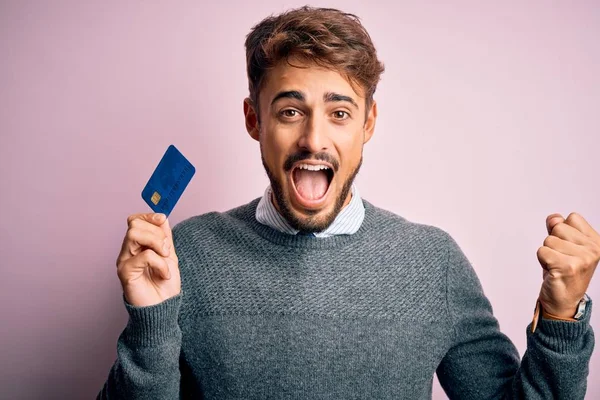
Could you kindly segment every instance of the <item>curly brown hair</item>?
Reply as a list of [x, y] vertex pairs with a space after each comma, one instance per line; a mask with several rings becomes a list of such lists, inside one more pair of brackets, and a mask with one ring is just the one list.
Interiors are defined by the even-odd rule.
[[315, 64], [338, 72], [348, 80], [356, 91], [356, 83], [361, 87], [366, 99], [367, 113], [372, 103], [375, 90], [385, 66], [377, 58], [376, 50], [368, 33], [357, 16], [336, 9], [305, 6], [300, 8], [287, 11], [278, 15], [267, 17], [252, 28], [245, 41], [247, 68], [250, 97], [258, 117], [258, 97], [267, 72], [283, 59], [291, 65], [290, 58], [294, 57], [302, 61]]

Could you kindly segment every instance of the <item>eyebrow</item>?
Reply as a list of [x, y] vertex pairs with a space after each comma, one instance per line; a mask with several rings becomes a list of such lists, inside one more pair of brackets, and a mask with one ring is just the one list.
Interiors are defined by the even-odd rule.
[[324, 95], [324, 101], [327, 102], [347, 102], [351, 104], [357, 109], [359, 108], [357, 102], [352, 98], [348, 96], [336, 93], [330, 92], [329, 92]]
[[271, 104], [272, 105], [277, 101], [282, 98], [287, 98], [296, 99], [303, 102], [305, 101], [305, 97], [303, 93], [299, 91], [291, 90], [293, 91], [282, 91], [277, 94], [272, 101]]
[[[325, 102], [347, 102], [351, 104], [358, 109], [359, 107], [356, 101], [352, 97], [332, 92], [328, 92], [324, 94], [323, 98]], [[305, 95], [300, 91], [292, 90], [290, 91], [282, 91], [277, 94], [272, 101], [271, 104], [272, 105], [280, 99], [285, 98], [289, 98], [298, 100], [305, 103]]]

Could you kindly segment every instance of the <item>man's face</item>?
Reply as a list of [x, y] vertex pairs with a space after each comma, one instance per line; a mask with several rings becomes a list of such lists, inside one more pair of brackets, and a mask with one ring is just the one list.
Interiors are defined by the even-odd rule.
[[292, 64], [303, 68], [292, 66], [283, 61], [268, 73], [259, 96], [260, 120], [256, 115], [249, 99], [244, 102], [247, 129], [250, 135], [260, 143], [262, 160], [273, 190], [275, 206], [294, 228], [307, 232], [320, 232], [327, 228], [351, 198], [351, 185], [361, 165], [363, 145], [372, 137], [377, 113], [375, 103], [365, 112], [366, 103], [363, 93], [357, 93], [346, 79], [337, 72], [309, 64], [303, 64], [291, 59]]

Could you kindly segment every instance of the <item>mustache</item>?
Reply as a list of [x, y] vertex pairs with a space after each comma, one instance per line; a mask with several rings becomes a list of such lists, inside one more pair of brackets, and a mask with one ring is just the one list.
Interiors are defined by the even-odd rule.
[[287, 173], [291, 171], [295, 163], [306, 160], [314, 160], [323, 161], [328, 163], [332, 165], [334, 172], [337, 172], [339, 168], [339, 162], [334, 157], [329, 154], [324, 152], [316, 153], [314, 154], [310, 152], [305, 151], [292, 154], [285, 160], [284, 165], [284, 169]]

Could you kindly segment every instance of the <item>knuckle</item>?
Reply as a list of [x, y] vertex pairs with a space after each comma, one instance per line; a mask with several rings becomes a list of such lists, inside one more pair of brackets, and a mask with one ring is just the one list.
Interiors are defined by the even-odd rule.
[[154, 250], [150, 249], [146, 249], [140, 253], [140, 258], [145, 262], [149, 262], [154, 259], [154, 254], [155, 254]]
[[136, 240], [137, 236], [135, 230], [131, 230], [128, 230], [124, 238], [123, 243], [123, 247], [124, 249], [127, 248]]
[[568, 222], [572, 222], [572, 221], [580, 219], [582, 217], [576, 212], [571, 212], [568, 216], [566, 220]]
[[567, 264], [562, 268], [562, 275], [566, 277], [572, 277], [576, 275], [577, 269], [573, 262], [571, 262]]
[[592, 252], [590, 251], [585, 254], [582, 267], [587, 270], [589, 268], [597, 263], [597, 259], [596, 255]]
[[140, 238], [142, 235], [142, 230], [137, 227], [130, 227], [132, 228], [128, 229], [126, 236], [129, 241], [135, 240]]
[[596, 260], [597, 262], [600, 258], [600, 245], [599, 245], [595, 243], [591, 243], [589, 247], [591, 252]]
[[136, 220], [138, 219], [138, 215], [136, 214], [132, 214], [127, 217], [127, 222], [129, 226]]
[[547, 236], [544, 240], [543, 245], [547, 247], [548, 247], [552, 244], [553, 240], [553, 237], [551, 236]]
[[538, 258], [543, 258], [544, 248], [543, 246], [538, 248], [536, 253]]
[[586, 263], [586, 256], [584, 255], [574, 257], [570, 257], [566, 263], [566, 266], [569, 272], [574, 275], [580, 272], [584, 267]]
[[143, 222], [138, 218], [134, 218], [129, 224], [129, 228], [131, 229], [137, 227], [139, 227], [141, 222]]

